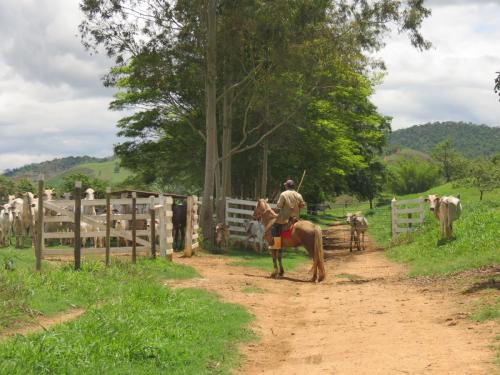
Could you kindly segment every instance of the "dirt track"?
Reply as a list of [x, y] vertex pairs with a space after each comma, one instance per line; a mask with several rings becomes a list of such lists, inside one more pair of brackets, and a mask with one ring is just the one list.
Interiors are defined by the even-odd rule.
[[307, 283], [310, 264], [287, 274], [284, 279], [273, 280], [262, 270], [227, 265], [228, 259], [214, 256], [199, 256], [175, 261], [195, 267], [203, 278], [174, 283], [178, 286], [200, 287], [218, 293], [224, 300], [244, 305], [257, 317], [251, 326], [259, 336], [260, 340], [242, 346], [243, 360], [236, 373], [243, 374], [416, 374], [496, 374], [499, 370], [493, 365], [494, 354], [489, 345], [498, 326], [493, 323], [478, 325], [467, 320], [457, 293], [419, 285], [404, 277], [404, 268], [387, 260], [381, 250], [369, 249], [351, 254], [347, 251], [327, 252], [327, 281], [320, 284]]

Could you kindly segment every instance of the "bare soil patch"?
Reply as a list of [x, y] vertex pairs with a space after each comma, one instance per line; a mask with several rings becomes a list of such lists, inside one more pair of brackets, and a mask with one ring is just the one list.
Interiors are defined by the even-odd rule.
[[336, 227], [328, 233], [335, 251], [326, 251], [327, 280], [319, 284], [308, 283], [310, 263], [278, 280], [270, 279], [268, 273], [262, 270], [226, 265], [233, 260], [219, 256], [200, 255], [189, 259], [176, 258], [175, 261], [195, 267], [203, 278], [168, 282], [170, 286], [202, 288], [217, 293], [226, 301], [243, 305], [256, 316], [252, 326], [260, 340], [242, 346], [243, 359], [236, 373], [241, 374], [486, 374], [496, 374], [498, 370], [493, 363], [495, 355], [490, 346], [499, 328], [496, 322], [480, 324], [470, 322], [466, 308], [470, 296], [463, 292], [467, 286], [430, 280], [416, 281], [405, 276], [405, 266], [388, 261], [382, 251], [369, 245], [366, 251], [351, 253], [340, 245], [344, 241], [345, 227], [339, 229], [340, 238], [335, 240]]
[[73, 309], [56, 315], [48, 317], [44, 316], [39, 316], [32, 320], [34, 321], [20, 327], [4, 330], [0, 335], [0, 341], [9, 337], [17, 335], [25, 335], [39, 331], [46, 330], [50, 327], [54, 325], [63, 323], [67, 321], [73, 320], [77, 318], [86, 311], [83, 309]]

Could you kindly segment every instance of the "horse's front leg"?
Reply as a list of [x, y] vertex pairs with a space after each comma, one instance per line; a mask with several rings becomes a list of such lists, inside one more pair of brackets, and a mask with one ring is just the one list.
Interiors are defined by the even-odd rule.
[[350, 242], [350, 252], [352, 252], [352, 246], [354, 235], [354, 233], [351, 229]]
[[284, 274], [284, 270], [282, 262], [283, 249], [279, 249], [281, 250], [278, 250], [278, 254], [279, 268], [279, 276], [281, 276], [281, 278]]
[[274, 269], [270, 277], [272, 278], [276, 278], [278, 274], [277, 259], [277, 254], [278, 250], [274, 249], [272, 249], [272, 253]]

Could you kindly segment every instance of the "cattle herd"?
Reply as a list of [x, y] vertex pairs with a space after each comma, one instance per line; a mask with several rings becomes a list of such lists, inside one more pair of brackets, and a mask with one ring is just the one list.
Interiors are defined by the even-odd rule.
[[[11, 240], [14, 236], [16, 248], [23, 247], [25, 239], [34, 237], [38, 210], [38, 200], [31, 191], [8, 196], [8, 202], [0, 206], [0, 246], [11, 246]], [[173, 215], [172, 219], [173, 227], [174, 248], [179, 249], [183, 247], [186, 224], [186, 205], [174, 203], [172, 207]], [[74, 228], [72, 222], [44, 222], [44, 232], [72, 232]], [[98, 206], [84, 205], [82, 214], [97, 217], [104, 221], [106, 214], [106, 209]], [[121, 231], [127, 231], [131, 229], [131, 220], [119, 218], [113, 221], [112, 228]], [[87, 247], [89, 241], [93, 241], [93, 247], [104, 247], [105, 237], [104, 231], [102, 236], [98, 236], [92, 239], [82, 236], [82, 246]], [[112, 206], [112, 214], [130, 214], [132, 210], [130, 205], [123, 205]], [[148, 230], [151, 225], [151, 219], [137, 219], [136, 224], [136, 230]], [[102, 231], [101, 227], [95, 227], [91, 224], [81, 221], [81, 233]], [[52, 201], [55, 197], [54, 190], [46, 189], [42, 197], [43, 201]], [[91, 187], [85, 190], [84, 200], [95, 200], [95, 192]], [[130, 241], [120, 237], [118, 245], [128, 246]], [[61, 208], [70, 212], [74, 211], [74, 205], [70, 204], [65, 207], [61, 206]], [[60, 216], [61, 214], [45, 209], [45, 215]], [[72, 239], [61, 239], [60, 244], [72, 245]], [[147, 206], [137, 208], [138, 213], [147, 213]], [[63, 198], [68, 201], [71, 197], [71, 193], [64, 193]], [[156, 219], [155, 226], [160, 225]], [[159, 233], [158, 228], [155, 233]]]

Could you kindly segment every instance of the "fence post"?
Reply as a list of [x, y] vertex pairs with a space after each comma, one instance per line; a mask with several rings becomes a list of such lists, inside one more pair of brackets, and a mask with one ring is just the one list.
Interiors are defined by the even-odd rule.
[[169, 196], [165, 200], [165, 210], [166, 226], [165, 224], [166, 232], [166, 255], [168, 260], [173, 261], [173, 239], [172, 235], [173, 231], [173, 211], [172, 213], [173, 198]]
[[136, 192], [132, 192], [132, 244], [132, 263], [136, 264], [136, 208], [137, 210], [136, 203]]
[[110, 240], [111, 218], [111, 205], [110, 201], [111, 187], [107, 187], [106, 190], [106, 233], [105, 244], [106, 252], [105, 265], [109, 267], [110, 257]]
[[425, 220], [425, 210], [426, 206], [425, 205], [425, 201], [423, 197], [420, 197], [421, 200], [420, 205], [421, 210], [420, 215], [420, 224], [423, 224]]
[[196, 250], [199, 245], [198, 235], [199, 225], [198, 204], [198, 198], [197, 196], [193, 196], [193, 219], [192, 224], [193, 222], [192, 235], [192, 243], [193, 253], [196, 253]]
[[184, 256], [189, 257], [193, 255], [192, 243], [193, 227], [193, 208], [194, 200], [193, 196], [187, 196], [186, 218], [185, 241]]
[[[41, 261], [44, 242], [43, 234], [44, 230], [44, 214], [43, 205], [44, 183], [44, 176], [40, 175], [38, 183], [38, 216], [36, 224], [34, 233], [36, 233], [35, 240], [36, 269], [37, 271], [41, 271]], [[31, 213], [31, 207], [29, 207]]]
[[152, 259], [156, 259], [156, 223], [155, 202], [155, 198], [154, 196], [150, 196], [150, 233], [151, 255]]
[[74, 264], [75, 270], [79, 270], [81, 265], [81, 236], [80, 238], [81, 232], [81, 199], [82, 181], [76, 181], [75, 184], [74, 194], [75, 204], [74, 229]]
[[160, 204], [161, 206], [159, 210], [159, 239], [160, 255], [161, 257], [166, 256], [166, 206], [166, 198], [164, 195], [160, 195]]
[[397, 212], [396, 199], [394, 196], [393, 199], [391, 201], [391, 236], [393, 240], [396, 237], [397, 233]]

